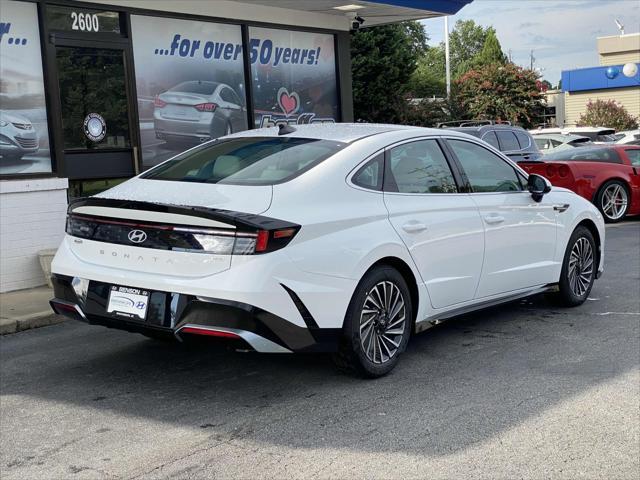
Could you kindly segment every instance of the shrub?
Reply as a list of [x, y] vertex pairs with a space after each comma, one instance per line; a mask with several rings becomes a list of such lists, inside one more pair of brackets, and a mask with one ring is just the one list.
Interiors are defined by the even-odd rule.
[[598, 126], [612, 128], [617, 131], [634, 129], [638, 128], [638, 118], [629, 114], [625, 107], [614, 100], [600, 100], [592, 101], [590, 100], [587, 105], [586, 112], [579, 117], [577, 124], [579, 126]]

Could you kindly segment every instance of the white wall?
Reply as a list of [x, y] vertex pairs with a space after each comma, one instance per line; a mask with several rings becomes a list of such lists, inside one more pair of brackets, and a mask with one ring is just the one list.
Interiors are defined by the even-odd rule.
[[63, 238], [67, 205], [67, 179], [53, 178], [43, 178], [24, 180], [8, 180], [0, 181], [0, 292], [22, 289], [45, 284], [37, 253], [44, 249], [57, 248]]

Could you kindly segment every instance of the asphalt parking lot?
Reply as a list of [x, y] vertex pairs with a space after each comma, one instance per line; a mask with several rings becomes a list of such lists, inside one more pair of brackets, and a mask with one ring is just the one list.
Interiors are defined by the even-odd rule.
[[70, 322], [6, 336], [0, 339], [1, 367], [0, 478], [6, 479], [65, 478], [322, 478], [579, 478], [636, 479], [640, 470], [640, 219], [607, 228], [607, 269], [584, 306], [570, 310], [558, 309], [545, 295], [461, 317], [414, 338], [393, 374], [371, 382], [338, 375], [325, 357], [245, 354], [159, 343], [136, 335]]

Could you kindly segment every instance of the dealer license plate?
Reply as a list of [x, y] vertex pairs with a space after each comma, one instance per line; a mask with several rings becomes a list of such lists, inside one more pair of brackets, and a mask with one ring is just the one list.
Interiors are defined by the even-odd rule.
[[116, 315], [133, 319], [139, 319], [144, 320], [146, 316], [150, 292], [135, 288], [116, 286], [112, 286], [110, 291], [107, 309], [107, 313], [113, 313]]

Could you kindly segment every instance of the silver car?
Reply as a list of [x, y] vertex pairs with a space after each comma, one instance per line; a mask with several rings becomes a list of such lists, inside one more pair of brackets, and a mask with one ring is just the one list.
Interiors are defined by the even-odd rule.
[[0, 155], [3, 160], [19, 160], [25, 155], [37, 152], [39, 147], [39, 141], [38, 136], [30, 120], [20, 115], [4, 110], [0, 110]]
[[238, 94], [228, 85], [221, 83], [206, 81], [188, 81], [179, 84], [160, 94], [155, 98], [154, 107], [154, 124], [156, 137], [170, 142], [187, 141], [193, 143], [200, 143], [238, 131], [246, 129], [246, 110]]

